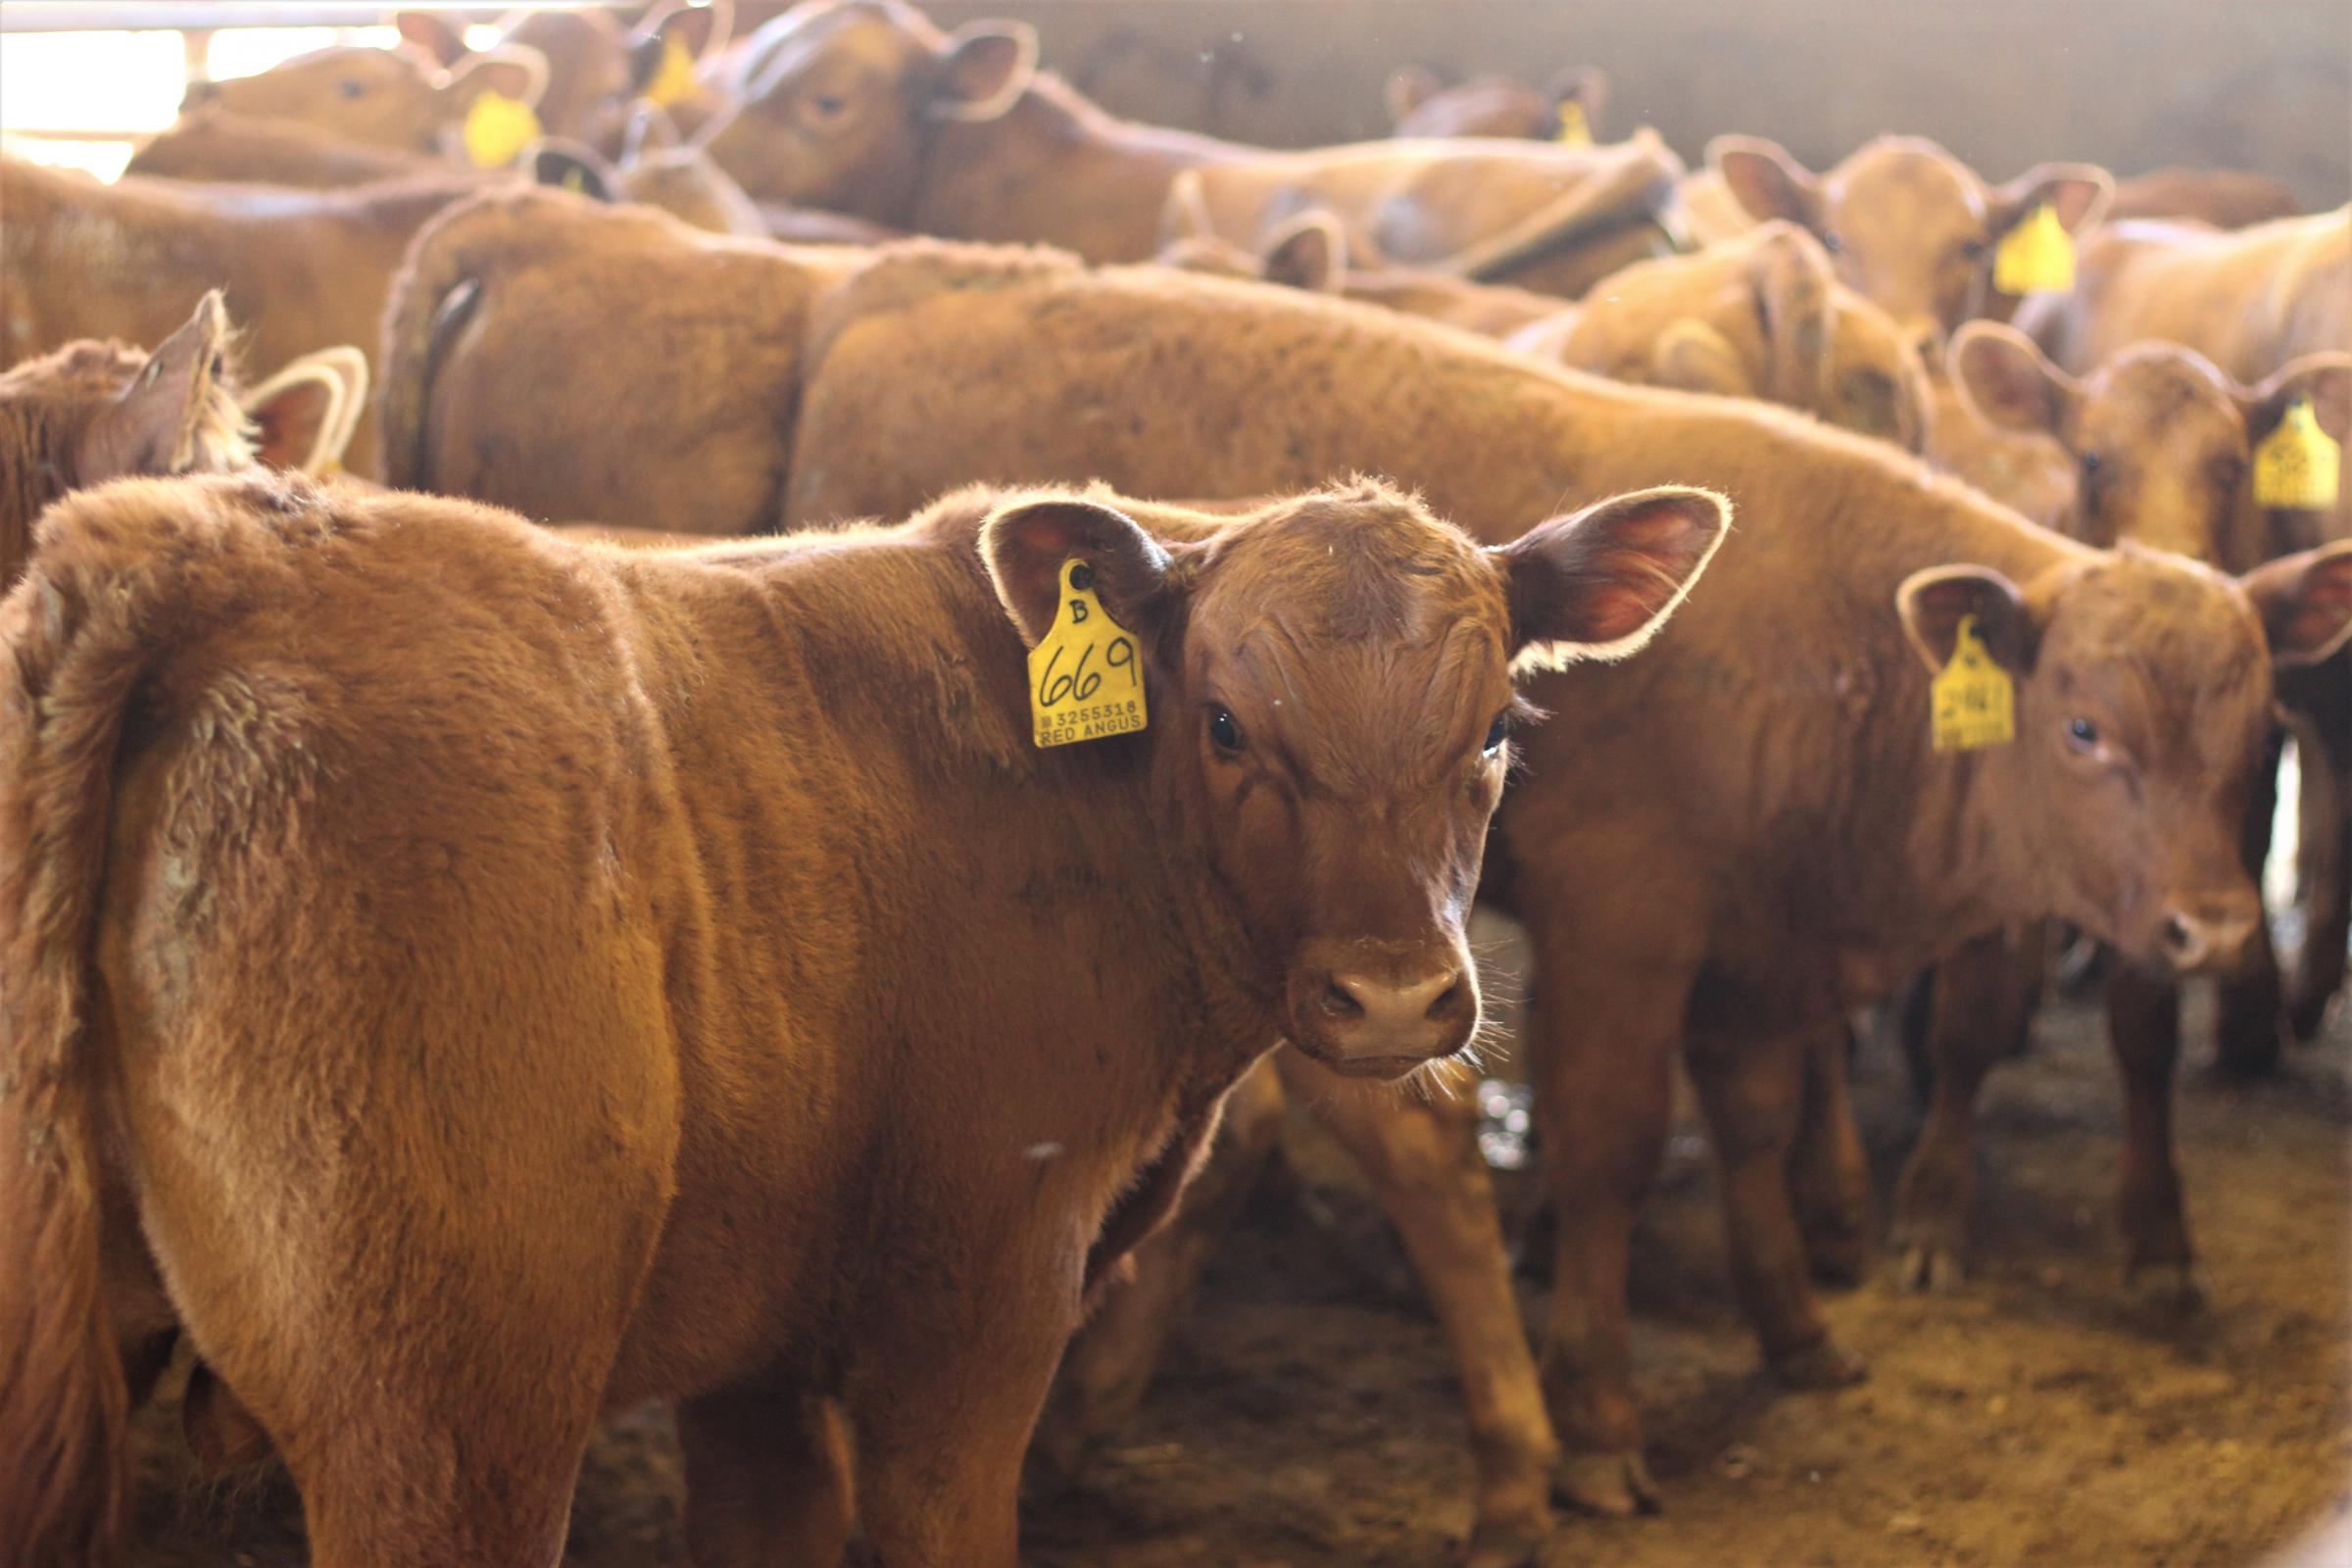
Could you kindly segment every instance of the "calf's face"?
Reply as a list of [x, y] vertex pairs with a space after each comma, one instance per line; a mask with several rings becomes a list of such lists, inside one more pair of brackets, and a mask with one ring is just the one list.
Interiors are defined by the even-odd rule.
[[2352, 417], [2352, 355], [2329, 353], [2296, 359], [2256, 388], [2243, 387], [2191, 350], [2169, 344], [2136, 344], [2080, 380], [2058, 369], [2021, 333], [2000, 323], [1971, 322], [1955, 335], [1950, 352], [1955, 382], [1972, 416], [2001, 430], [2046, 434], [2067, 450], [2077, 475], [2072, 502], [2060, 527], [2103, 548], [2128, 538], [2234, 570], [2249, 567], [2269, 552], [2247, 485], [2253, 452], [2278, 426], [2296, 398], [2308, 398], [2323, 428], [2340, 442]]
[[885, 222], [899, 221], [913, 193], [926, 146], [944, 122], [994, 121], [1013, 106], [1033, 76], [1038, 48], [1036, 33], [1024, 24], [984, 22], [943, 35], [915, 11], [893, 0], [810, 0], [759, 29], [728, 84], [736, 105], [703, 130], [703, 143], [719, 166], [754, 197], [844, 212]]
[[2095, 223], [2113, 190], [2106, 172], [2086, 165], [2039, 165], [2003, 186], [1991, 187], [1937, 144], [1912, 137], [1882, 137], [1860, 148], [1824, 176], [1813, 174], [1777, 143], [1758, 137], [1724, 136], [1709, 145], [1708, 159], [1743, 207], [1758, 220], [1781, 218], [1803, 224], [1831, 251], [1839, 279], [1891, 314], [1916, 346], [1933, 359], [1953, 327], [1996, 305], [1992, 284], [1995, 248], [2009, 230], [2047, 202], [2070, 234]]
[[1904, 582], [1896, 599], [1908, 634], [1931, 670], [1948, 663], [1962, 616], [1973, 615], [1988, 652], [2015, 679], [2015, 740], [1975, 761], [1996, 831], [2009, 839], [2024, 886], [2006, 890], [2017, 905], [2082, 924], [2140, 964], [2181, 974], [2234, 963], [2260, 919], [2259, 895], [2239, 859], [2238, 837], [2272, 697], [2272, 662], [2302, 663], [2328, 656], [2352, 632], [2352, 543], [2286, 559], [2240, 578], [2241, 593], [2208, 567], [2130, 544], [2098, 559], [2062, 564], [2022, 587], [1984, 566], [1931, 567]]
[[446, 73], [423, 57], [402, 50], [337, 47], [300, 56], [253, 75], [190, 84], [182, 103], [183, 113], [208, 109], [238, 116], [297, 122], [346, 140], [368, 145], [438, 154], [482, 93], [495, 90], [525, 104], [536, 103], [546, 80], [545, 64], [534, 52], [514, 48], [472, 56]]
[[982, 551], [1009, 614], [1033, 645], [1053, 622], [1062, 563], [1086, 559], [1106, 609], [1145, 646], [1151, 681], [1149, 750], [1168, 854], [1200, 863], [1212, 899], [1233, 912], [1248, 937], [1252, 987], [1274, 999], [1290, 1041], [1342, 1073], [1391, 1078], [1463, 1050], [1478, 1026], [1479, 997], [1463, 935], [1489, 820], [1502, 791], [1514, 725], [1534, 718], [1513, 694], [1513, 671], [1563, 659], [1623, 657], [1648, 638], [1702, 569], [1728, 523], [1728, 504], [1706, 492], [1663, 489], [1621, 498], [1539, 526], [1514, 545], [1484, 551], [1402, 496], [1366, 484], [1288, 501], [1193, 542], [1164, 546], [1107, 506], [1066, 498], [1013, 504], [985, 526]]

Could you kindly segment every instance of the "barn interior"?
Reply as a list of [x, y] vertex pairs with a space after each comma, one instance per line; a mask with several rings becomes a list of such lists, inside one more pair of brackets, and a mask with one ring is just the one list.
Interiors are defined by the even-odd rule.
[[[285, 468], [303, 507], [454, 496], [511, 512], [585, 561], [677, 550], [718, 571], [746, 539], [907, 515], [973, 482], [1018, 488], [1104, 482], [1219, 518], [1362, 473], [1412, 492], [1494, 549], [1609, 496], [1676, 485], [1730, 498], [1694, 558], [1651, 570], [1665, 596], [1570, 652], [1571, 669], [1511, 675], [1546, 710], [1633, 677], [1693, 625], [1739, 626], [1737, 562], [1756, 542], [1819, 524], [1910, 549], [1901, 511], [1972, 507], [2020, 561], [2161, 561], [2176, 593], [2216, 595], [2261, 689], [2229, 724], [2139, 744], [2048, 718], [2052, 766], [2114, 769], [2078, 814], [2053, 806], [2077, 774], [2040, 773], [2008, 806], [1939, 837], [1945, 797], [2035, 740], [2037, 644], [2012, 662], [2004, 612], [2048, 623], [2058, 587], [1968, 600], [1956, 631], [1923, 632], [1910, 608], [1946, 552], [1857, 588], [1827, 550], [1646, 707], [1728, 685], [1741, 733], [1648, 748], [1670, 770], [1725, 779], [1716, 808], [1681, 809], [1631, 784], [1539, 796], [1547, 755], [1533, 738], [1564, 719], [1494, 718], [1497, 815], [1465, 949], [1475, 957], [1476, 1050], [1396, 1084], [1325, 1070], [1293, 1031], [1227, 1101], [1222, 1128], [1158, 1227], [1089, 1262], [1082, 1324], [1034, 1434], [990, 1437], [1017, 1479], [1017, 1553], [936, 1499], [905, 1539], [859, 1515], [858, 1421], [828, 1406], [845, 1448], [843, 1562], [1037, 1568], [2352, 1564], [2352, 9], [2343, 0], [6, 0], [0, 5], [0, 857], [46, 842], [31, 761], [74, 496], [124, 477]], [[135, 1059], [128, 1003], [112, 1002], [86, 1175], [181, 1319], [127, 1377], [122, 1494], [71, 1481], [85, 1461], [61, 1407], [0, 1392], [0, 1562], [330, 1568], [316, 1548], [322, 1483], [281, 1453], [312, 1428], [236, 1381], [237, 1355], [322, 1364], [289, 1318], [196, 1323], [157, 1185], [193, 1166], [148, 1163], [152, 1121], [113, 1120]], [[603, 1408], [544, 1560], [578, 1568], [820, 1563], [785, 1533], [704, 1536], [672, 1398]], [[1533, 892], [1535, 841], [1573, 810], [1658, 820], [1692, 887], [1717, 891], [1688, 968], [1616, 965], [1588, 995], [1542, 956], [1597, 933], [1580, 877], [1641, 884], [1652, 863], [1567, 858], [1570, 894]], [[108, 408], [193, 373], [197, 399], [236, 393], [239, 439], [209, 446], [197, 414], [114, 466], [39, 453], [9, 412], [44, 385], [28, 368], [86, 338], [129, 355]], [[1275, 428], [1244, 392], [1255, 352], [1393, 335], [1431, 386], [1494, 391], [1473, 445], [1427, 453], [1397, 435], [1446, 402], [1345, 363], [1281, 384], [1366, 423]], [[1648, 1069], [1612, 1032], [1626, 991], [1678, 989], [1655, 1064], [1663, 1121], [1628, 1142], [1629, 1234], [1598, 1240], [1565, 1146], [1619, 1119], [1620, 1084]], [[1751, 1095], [1778, 1108], [1771, 1159], [1809, 1305], [1828, 1332], [1772, 1347], [1773, 1288], [1741, 1235]], [[62, 1273], [0, 1283], [0, 1377], [39, 1385], [65, 1352], [48, 1316], [92, 1293]], [[1259, 313], [1202, 400], [1119, 387], [1175, 370], [1148, 312]], [[955, 189], [955, 151], [1020, 121], [1049, 73], [1051, 151]], [[966, 350], [924, 290], [1068, 293]], [[17, 869], [0, 866], [0, 998], [28, 985], [36, 924]], [[2127, 607], [2088, 679], [2156, 667], [2162, 594]], [[1900, 763], [1815, 740], [1824, 710], [1905, 714]], [[454, 1526], [349, 1560], [540, 1561]], [[1902, 656], [1834, 683], [1805, 649], [1868, 618]], [[1590, 1325], [1625, 1302], [1622, 1413], [1593, 1416]], [[32, 1014], [0, 1007], [0, 1086], [48, 1084]], [[1097, 1194], [1078, 1255], [1162, 1172], [1139, 1154]], [[55, 1155], [0, 1088], [0, 1155], [37, 1172]], [[1150, 673], [1152, 726], [1200, 725], [1174, 672]], [[2177, 867], [2215, 845], [2248, 918]], [[1724, 1041], [1770, 1040], [1779, 1077], [1727, 1076]], [[1885, 517], [1819, 474], [1895, 472]], [[925, 1273], [926, 1253], [872, 1260], [907, 1295], [959, 1287]], [[343, 1221], [356, 1247], [410, 1233], [397, 1205]], [[1546, 493], [1491, 534], [1471, 514], [1488, 494]], [[868, 1344], [853, 1305], [811, 1399]], [[913, 346], [827, 312], [905, 309]], [[1052, 1103], [1084, 1121], [1110, 1094], [1080, 1073]], [[395, 92], [431, 105], [414, 131], [367, 121]], [[1366, 1013], [1345, 975], [1315, 970], [1330, 1016]], [[1074, 753], [1144, 745], [1090, 713]], [[1020, 1175], [1057, 1158], [1065, 1134], [1023, 1135]], [[136, 944], [87, 940], [103, 991]], [[126, 838], [103, 866], [108, 899], [137, 882]], [[460, 1404], [434, 1406], [462, 1473], [469, 1452]], [[904, 305], [890, 266], [945, 269]], [[1580, 445], [1555, 472], [1526, 455], [1556, 433]], [[854, 968], [867, 934], [812, 921]], [[1188, 512], [1163, 540], [1181, 554], [1213, 526]], [[253, 1294], [298, 1300], [314, 1258]], [[874, 1149], [898, 1150], [887, 1101], [867, 1109]], [[1838, 1192], [1805, 1188], [1818, 1137]]]

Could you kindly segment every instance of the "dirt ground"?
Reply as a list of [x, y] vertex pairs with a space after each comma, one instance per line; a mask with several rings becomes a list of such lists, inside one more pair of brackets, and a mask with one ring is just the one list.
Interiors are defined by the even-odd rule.
[[[1626, 1521], [1564, 1518], [1546, 1563], [1626, 1565], [2068, 1565], [2352, 1563], [2352, 1025], [2341, 1015], [2275, 1080], [2247, 1087], [2217, 1082], [2192, 1058], [2180, 1083], [2181, 1162], [2209, 1304], [2185, 1320], [2129, 1303], [2109, 1206], [2119, 1148], [2117, 1099], [2094, 1009], [2064, 1004], [2045, 1011], [2034, 1053], [1996, 1073], [1987, 1090], [1972, 1279], [1963, 1295], [1900, 1296], [1877, 1281], [1828, 1301], [1835, 1328], [1872, 1362], [1868, 1382], [1836, 1394], [1776, 1395], [1757, 1373], [1754, 1347], [1727, 1297], [1708, 1167], [1694, 1135], [1678, 1135], [1667, 1182], [1638, 1241], [1636, 1346], [1664, 1514]], [[1398, 1568], [1448, 1563], [1468, 1528], [1468, 1463], [1445, 1349], [1367, 1202], [1343, 1183], [1294, 1180], [1261, 1194], [1214, 1266], [1140, 1423], [1077, 1494], [1026, 1513], [1026, 1558], [1038, 1568]], [[135, 1568], [294, 1568], [303, 1562], [296, 1503], [284, 1483], [258, 1482], [232, 1496], [187, 1485], [170, 1409], [147, 1421]], [[571, 1568], [682, 1565], [677, 1460], [664, 1417], [650, 1411], [612, 1426], [593, 1448], [574, 1509]], [[1914, 1124], [1910, 1095], [1892, 1044], [1879, 1040], [1856, 1063], [1857, 1095], [1885, 1201]], [[1541, 1294], [1530, 1283], [1524, 1305], [1540, 1323]], [[1311, 1145], [1294, 1164], [1322, 1171]]]

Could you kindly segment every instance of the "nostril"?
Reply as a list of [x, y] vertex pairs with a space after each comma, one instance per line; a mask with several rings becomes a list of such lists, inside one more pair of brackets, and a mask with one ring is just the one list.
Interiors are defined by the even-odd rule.
[[1458, 979], [1442, 991], [1432, 1002], [1426, 1011], [1426, 1016], [1432, 1019], [1442, 1018], [1451, 1011], [1461, 997], [1463, 988]]
[[2185, 918], [2176, 912], [2167, 915], [2163, 929], [2163, 938], [2167, 946], [2177, 954], [2190, 953], [2200, 946], [2195, 930]]
[[1336, 979], [1327, 982], [1321, 1004], [1324, 1010], [1337, 1018], [1349, 1019], [1361, 1017], [1365, 1010], [1357, 998]]

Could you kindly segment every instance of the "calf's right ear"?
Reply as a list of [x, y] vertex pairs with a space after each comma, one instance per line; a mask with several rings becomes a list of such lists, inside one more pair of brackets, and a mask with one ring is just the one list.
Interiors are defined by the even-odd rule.
[[1268, 282], [1312, 293], [1337, 293], [1343, 290], [1348, 265], [1348, 242], [1338, 217], [1327, 210], [1314, 208], [1282, 224], [1268, 238], [1264, 249], [1263, 275]]
[[2238, 579], [2260, 614], [2274, 660], [2278, 665], [2304, 665], [2323, 661], [2352, 640], [2352, 540], [2339, 542], [2278, 559]]
[[75, 462], [81, 484], [130, 474], [169, 475], [185, 471], [199, 461], [209, 444], [216, 452], [230, 448], [230, 438], [241, 435], [242, 417], [226, 390], [231, 330], [221, 293], [216, 289], [203, 296], [189, 321], [159, 345], [121, 395], [103, 410], [82, 434]]
[[956, 29], [940, 59], [940, 72], [932, 100], [932, 113], [939, 118], [975, 122], [990, 122], [1004, 115], [1027, 89], [1035, 74], [1040, 48], [1037, 30], [1026, 23], [1006, 21], [972, 22]]
[[1060, 607], [1063, 564], [1076, 558], [1091, 567], [1095, 593], [1113, 618], [1152, 648], [1174, 614], [1181, 595], [1175, 581], [1175, 557], [1130, 516], [1110, 506], [1073, 496], [1055, 495], [1013, 500], [997, 509], [980, 526], [979, 555], [1002, 604], [1026, 643], [1033, 647], [1051, 630]]
[[469, 52], [461, 30], [438, 12], [401, 11], [394, 14], [393, 22], [405, 47], [423, 56], [442, 69], [450, 68]]
[[567, 138], [543, 138], [525, 151], [520, 163], [536, 183], [581, 195], [609, 204], [624, 200], [618, 172], [593, 149]]
[[1995, 662], [2016, 676], [2030, 670], [2037, 642], [2036, 629], [2022, 593], [2010, 578], [1987, 566], [1953, 564], [1919, 570], [1904, 580], [1896, 590], [1896, 605], [1909, 640], [1931, 672], [1939, 672], [1950, 662], [1964, 617], [1974, 616], [1978, 633]]
[[1777, 142], [1761, 137], [1729, 134], [1716, 137], [1708, 145], [1705, 156], [1737, 200], [1753, 218], [1762, 220], [1778, 218], [1792, 220], [1818, 233], [1821, 225], [1821, 195], [1819, 179]]
[[1613, 497], [1573, 514], [1541, 523], [1517, 541], [1489, 550], [1506, 573], [1513, 672], [1591, 660], [1609, 662], [1624, 658], [1644, 645], [1687, 595], [1723, 540], [1733, 515], [1730, 501], [1713, 491], [1666, 486]]

